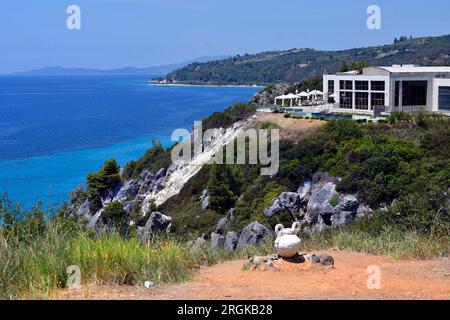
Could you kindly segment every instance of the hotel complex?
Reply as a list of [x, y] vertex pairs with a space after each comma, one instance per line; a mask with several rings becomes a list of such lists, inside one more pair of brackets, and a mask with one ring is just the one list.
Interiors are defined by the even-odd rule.
[[324, 103], [334, 110], [349, 110], [353, 112], [373, 114], [377, 109], [381, 112], [391, 112], [395, 111], [416, 112], [421, 111], [450, 113], [450, 67], [418, 67], [411, 65], [395, 65], [391, 67], [372, 67], [364, 68], [362, 73], [355, 71], [340, 73], [333, 75], [324, 75], [323, 79], [324, 95]]

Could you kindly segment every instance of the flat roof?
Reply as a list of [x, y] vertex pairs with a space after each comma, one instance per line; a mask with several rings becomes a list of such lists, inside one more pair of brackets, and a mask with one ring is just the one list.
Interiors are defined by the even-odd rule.
[[363, 74], [366, 74], [366, 72], [370, 74], [374, 69], [382, 70], [387, 72], [391, 74], [395, 74], [418, 73], [450, 73], [450, 67], [442, 66], [429, 67], [407, 66], [394, 66], [388, 67], [378, 66], [376, 67], [370, 67], [366, 68], [363, 70]]

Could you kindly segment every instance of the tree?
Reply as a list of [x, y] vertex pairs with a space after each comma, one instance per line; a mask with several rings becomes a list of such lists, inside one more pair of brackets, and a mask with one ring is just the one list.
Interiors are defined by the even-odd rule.
[[122, 235], [126, 234], [128, 230], [128, 223], [127, 214], [121, 202], [115, 201], [109, 204], [104, 210], [102, 214], [102, 217], [107, 224], [111, 226], [116, 230]]
[[103, 166], [98, 172], [94, 173], [90, 173], [87, 177], [87, 187], [90, 198], [95, 198], [103, 195], [105, 191], [109, 189], [114, 187], [120, 180], [120, 167], [117, 163], [115, 159], [110, 159], [105, 162]]
[[214, 210], [223, 214], [231, 208], [235, 203], [240, 194], [244, 179], [240, 166], [228, 165], [223, 165], [213, 164], [210, 169], [209, 174], [209, 179], [207, 185], [210, 207]]
[[362, 73], [363, 69], [369, 66], [369, 65], [365, 60], [361, 60], [361, 61], [354, 62], [351, 67], [351, 70], [356, 70], [360, 73]]
[[346, 72], [350, 71], [349, 67], [347, 63], [348, 62], [343, 61], [340, 68], [339, 67], [338, 72]]

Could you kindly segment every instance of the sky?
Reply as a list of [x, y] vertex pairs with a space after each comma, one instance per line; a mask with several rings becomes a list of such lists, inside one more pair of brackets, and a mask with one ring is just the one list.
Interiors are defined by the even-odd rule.
[[[179, 62], [202, 56], [230, 55], [296, 48], [310, 48], [326, 50], [345, 49], [391, 43], [396, 36], [436, 36], [450, 33], [450, 0], [418, 0], [314, 0], [110, 0], [2, 0], [0, 6], [0, 73], [7, 73], [49, 66], [79, 67], [104, 69], [130, 66], [145, 67]], [[369, 30], [366, 25], [368, 5], [378, 5], [381, 10], [381, 30]], [[66, 26], [66, 21], [69, 16], [66, 12], [69, 5], [78, 5], [81, 10], [81, 30], [69, 30]]]

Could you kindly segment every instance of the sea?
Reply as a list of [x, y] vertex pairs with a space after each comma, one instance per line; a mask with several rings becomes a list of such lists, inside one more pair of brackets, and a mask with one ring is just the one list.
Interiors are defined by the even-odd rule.
[[150, 84], [147, 76], [121, 76], [0, 76], [0, 194], [7, 193], [10, 199], [28, 209], [41, 200], [44, 208], [56, 208], [69, 198], [70, 191], [84, 183], [88, 173], [97, 171], [107, 159], [115, 158], [121, 166], [140, 157], [157, 141], [168, 147], [172, 144], [171, 137], [173, 130], [180, 128], [191, 130], [196, 120], [200, 120], [217, 111], [222, 111], [235, 103], [248, 101], [261, 88], [251, 87], [164, 86]]

